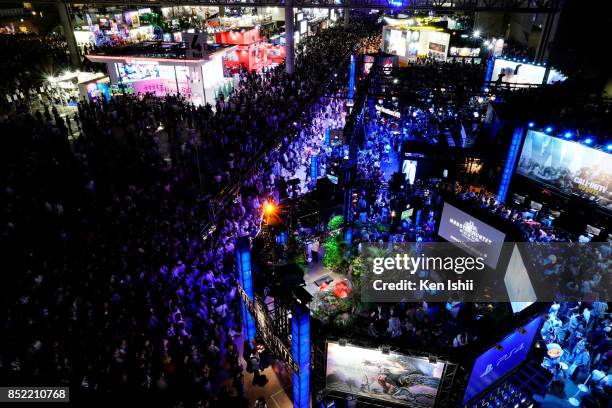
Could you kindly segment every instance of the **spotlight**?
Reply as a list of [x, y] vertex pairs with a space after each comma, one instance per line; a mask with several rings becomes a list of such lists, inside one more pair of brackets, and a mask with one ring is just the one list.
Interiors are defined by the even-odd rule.
[[273, 202], [269, 202], [265, 204], [264, 209], [266, 213], [267, 214], [269, 215], [275, 212], [275, 206]]
[[475, 30], [473, 33], [473, 35], [476, 39], [477, 38], [480, 36], [480, 32], [479, 30]]
[[386, 355], [390, 354], [390, 347], [388, 346], [382, 346], [381, 348], [382, 354], [386, 354]]
[[345, 339], [339, 339], [338, 344], [343, 347], [345, 347], [347, 344], [347, 340]]
[[568, 131], [568, 133], [567, 131], [564, 135], [564, 137], [567, 139], [571, 138], [573, 135], [572, 133]]
[[529, 122], [528, 125], [529, 128], [533, 128], [535, 125], [535, 123], [533, 122]]
[[592, 144], [593, 140], [593, 139], [589, 137], [585, 139], [584, 142], [584, 143], [589, 145]]
[[432, 355], [430, 355], [429, 358], [429, 363], [432, 364], [437, 364], [437, 357]]
[[496, 344], [495, 347], [496, 350], [501, 351], [503, 350], [503, 346], [499, 345], [501, 344]]
[[548, 133], [552, 132], [553, 128], [549, 126], [547, 128], [546, 126], [545, 132]]
[[608, 151], [612, 151], [612, 144], [608, 144], [606, 148]]

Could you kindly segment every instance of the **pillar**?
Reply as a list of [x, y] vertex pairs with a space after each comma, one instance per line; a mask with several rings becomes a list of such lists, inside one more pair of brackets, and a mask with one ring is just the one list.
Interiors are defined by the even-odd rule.
[[310, 408], [310, 365], [311, 355], [310, 332], [310, 311], [305, 307], [299, 304], [294, 304], [292, 311], [292, 354], [299, 371], [293, 373], [293, 408]]
[[550, 12], [547, 16], [546, 20], [541, 33], [536, 52], [535, 60], [538, 62], [546, 62], [548, 58], [550, 50], [549, 51], [549, 46], [554, 40], [556, 33], [559, 21], [560, 12]]
[[251, 342], [254, 340], [256, 328], [255, 327], [255, 322], [250, 312], [249, 304], [253, 304], [254, 296], [253, 279], [252, 275], [251, 262], [250, 243], [248, 237], [239, 237], [236, 242], [236, 254], [239, 283], [243, 289], [245, 298], [244, 296], [241, 302], [243, 318], [242, 324], [243, 328], [243, 337]]
[[507, 195], [509, 186], [511, 181], [521, 144], [522, 139], [525, 132], [524, 127], [516, 127], [509, 147], [505, 165], [500, 182], [498, 193], [498, 200], [500, 203], [504, 203]]
[[74, 34], [74, 31], [71, 19], [69, 15], [66, 3], [62, 0], [58, 0], [56, 4], [62, 25], [66, 41], [67, 41], [70, 59], [71, 64], [73, 68], [78, 68], [80, 65], [80, 56], [79, 51]]
[[287, 74], [292, 75], [294, 72], [294, 28], [294, 19], [293, 0], [286, 0], [285, 5], [285, 46], [286, 58], [285, 56], [286, 70]]
[[350, 11], [349, 7], [345, 7], [344, 10], [344, 24], [343, 22], [344, 29], [348, 29], [349, 28], [350, 18]]
[[352, 100], [354, 96], [355, 86], [356, 64], [356, 59], [355, 55], [351, 55], [350, 58], [349, 75], [348, 94], [348, 98]]

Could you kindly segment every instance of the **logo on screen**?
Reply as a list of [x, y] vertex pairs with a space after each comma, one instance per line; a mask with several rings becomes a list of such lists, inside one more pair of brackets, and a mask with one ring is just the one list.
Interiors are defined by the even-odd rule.
[[[523, 342], [518, 346], [512, 349], [510, 352], [503, 355], [498, 359], [496, 364], [495, 367], [496, 368], [502, 363], [505, 361], [509, 360], [512, 356], [513, 355], [524, 349], [525, 343]], [[486, 376], [494, 370], [493, 364], [488, 364], [485, 369], [485, 371], [480, 375], [480, 379], [481, 378]]]
[[450, 223], [458, 228], [461, 234], [467, 241], [472, 242], [478, 242], [491, 243], [492, 241], [483, 235], [479, 233], [478, 228], [473, 221], [469, 220], [462, 223], [452, 218], [451, 217]]

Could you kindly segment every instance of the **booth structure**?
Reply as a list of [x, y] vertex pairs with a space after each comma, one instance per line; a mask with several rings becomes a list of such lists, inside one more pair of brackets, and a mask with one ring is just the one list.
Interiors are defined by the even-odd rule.
[[183, 95], [196, 105], [202, 105], [207, 103], [214, 104], [218, 90], [227, 86], [226, 82], [233, 82], [231, 78], [224, 78], [223, 57], [236, 50], [236, 46], [209, 46], [196, 57], [187, 58], [184, 53], [172, 51], [174, 49], [180, 49], [176, 43], [143, 43], [137, 47], [126, 47], [118, 50], [111, 55], [105, 54], [91, 54], [86, 56], [91, 62], [106, 63], [111, 86], [129, 94], [141, 94], [150, 93], [160, 96], [175, 94]]
[[237, 71], [242, 68], [252, 71], [257, 71], [264, 67], [282, 63], [285, 57], [285, 48], [281, 45], [276, 45], [266, 42], [260, 35], [260, 31], [259, 27], [251, 27], [238, 30], [232, 30], [215, 33], [215, 43], [223, 45], [233, 45], [237, 46], [236, 50], [232, 53], [228, 54], [224, 61], [225, 66], [232, 71]]
[[382, 50], [387, 53], [398, 56], [400, 65], [415, 61], [419, 58], [423, 58], [427, 57], [442, 61], [445, 61], [448, 55], [450, 39], [450, 34], [446, 32], [441, 28], [426, 26], [394, 25], [388, 25], [383, 27], [383, 39]]

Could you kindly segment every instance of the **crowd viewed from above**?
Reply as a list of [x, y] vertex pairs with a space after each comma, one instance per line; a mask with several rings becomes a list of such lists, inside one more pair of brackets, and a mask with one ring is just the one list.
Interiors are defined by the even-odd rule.
[[[281, 67], [260, 74], [242, 73], [240, 85], [226, 100], [219, 100], [214, 111], [210, 106], [196, 108], [181, 97], [125, 96], [106, 101], [80, 102], [76, 114], [62, 118], [54, 107], [32, 113], [14, 110], [0, 120], [0, 133], [6, 136], [2, 157], [3, 244], [16, 268], [10, 292], [3, 293], [1, 375], [12, 383], [43, 382], [58, 385], [70, 385], [84, 394], [126, 390], [149, 390], [171, 402], [225, 405], [230, 401], [242, 405], [242, 370], [232, 341], [239, 333], [233, 249], [235, 237], [257, 233], [260, 204], [269, 196], [265, 186], [276, 183], [267, 170], [274, 167], [279, 174], [291, 175], [301, 170], [302, 151], [321, 137], [322, 118], [341, 108], [322, 99], [307, 111], [316, 118], [313, 122], [296, 117], [305, 102], [314, 97], [328, 74], [350, 48], [369, 34], [367, 28], [356, 23], [350, 30], [331, 29], [303, 41], [303, 50], [297, 55], [295, 76], [289, 78]], [[217, 231], [202, 238], [200, 224], [206, 215], [202, 194], [215, 194], [236, 177], [247, 177], [244, 190], [216, 221]], [[287, 149], [265, 154], [262, 162], [252, 162], [264, 147], [276, 142], [278, 135], [284, 136]], [[292, 119], [311, 125], [294, 133], [285, 129]], [[72, 142], [67, 136], [79, 133]]]
[[[568, 378], [573, 381], [594, 368], [607, 375], [611, 368], [611, 324], [605, 300], [609, 297], [605, 283], [612, 281], [612, 251], [608, 245], [594, 246], [569, 253], [542, 244], [580, 242], [580, 238], [558, 227], [550, 209], [534, 212], [510, 201], [502, 202], [465, 169], [465, 159], [483, 133], [484, 111], [491, 95], [483, 90], [484, 65], [442, 62], [426, 58], [375, 77], [353, 135], [342, 132], [356, 115], [355, 100], [346, 98], [350, 56], [379, 52], [381, 30], [369, 19], [354, 18], [349, 28], [332, 27], [301, 39], [296, 49], [295, 72], [287, 75], [284, 64], [255, 72], [241, 71], [229, 96], [220, 95], [213, 105], [195, 106], [185, 95], [117, 95], [78, 101], [70, 111], [52, 95], [40, 96], [44, 77], [70, 66], [66, 43], [61, 37], [28, 35], [0, 36], [0, 92], [11, 97], [0, 97], [0, 240], [7, 267], [0, 302], [0, 385], [41, 384], [70, 387], [73, 400], [104, 405], [123, 392], [155, 406], [190, 407], [248, 407], [245, 372], [254, 373], [252, 385], [264, 387], [268, 379], [260, 373], [275, 360], [260, 339], [245, 342], [235, 251], [237, 238], [259, 236], [267, 202], [282, 204], [322, 191], [349, 192], [353, 219], [326, 231], [327, 219], [314, 226], [299, 223], [294, 235], [304, 247], [306, 265], [318, 268], [326, 248], [318, 240], [349, 231], [355, 244], [342, 254], [346, 259], [373, 243], [438, 242], [437, 225], [445, 202], [455, 202], [493, 224], [501, 223], [534, 248], [533, 263], [542, 274], [535, 277], [556, 291], [555, 300], [540, 335], [547, 344], [559, 344], [567, 355], [563, 362], [574, 366]], [[508, 302], [424, 302], [352, 304], [349, 309], [357, 324], [351, 330], [380, 344], [394, 343], [415, 350], [451, 350], [489, 344], [512, 316]], [[608, 375], [593, 385], [592, 395], [603, 402], [611, 393]], [[438, 161], [427, 171], [416, 167], [421, 147]], [[544, 361], [556, 380], [562, 381], [559, 361]], [[510, 104], [529, 99], [528, 91], [517, 91]], [[338, 216], [341, 204], [317, 212]], [[543, 89], [532, 94], [540, 101], [551, 97]], [[255, 406], [265, 408], [266, 400], [259, 398]], [[451, 156], [457, 163], [438, 163]]]

